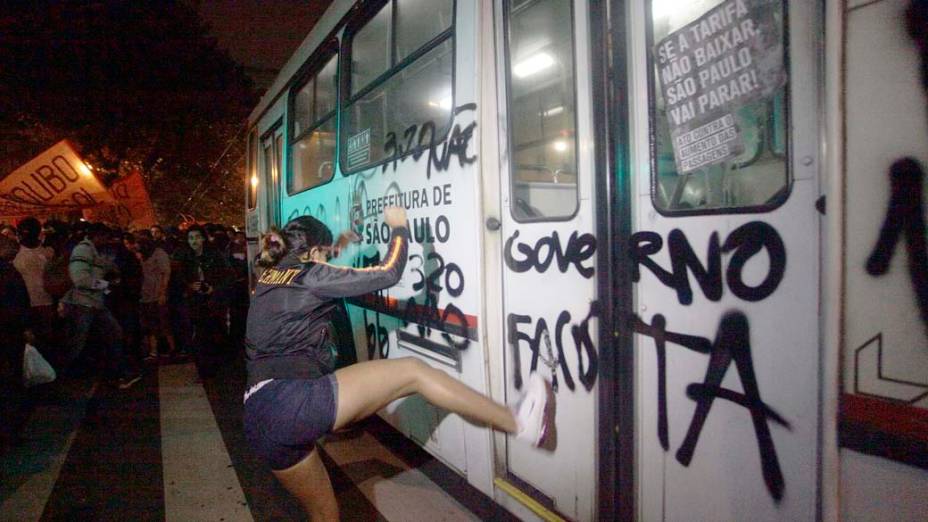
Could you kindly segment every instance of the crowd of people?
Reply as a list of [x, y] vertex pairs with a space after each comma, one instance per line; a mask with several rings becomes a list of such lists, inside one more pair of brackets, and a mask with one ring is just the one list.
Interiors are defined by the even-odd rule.
[[23, 360], [26, 343], [34, 346], [60, 376], [98, 374], [118, 389], [127, 389], [139, 381], [146, 366], [195, 361], [201, 379], [213, 377], [219, 365], [244, 350], [244, 331], [249, 299], [246, 238], [243, 231], [217, 224], [193, 225], [182, 229], [155, 227], [131, 231], [83, 221], [71, 224], [28, 217], [14, 225], [0, 225], [0, 387], [0, 418], [11, 420], [0, 424], [0, 438], [15, 437], [29, 409], [30, 392], [23, 381]]

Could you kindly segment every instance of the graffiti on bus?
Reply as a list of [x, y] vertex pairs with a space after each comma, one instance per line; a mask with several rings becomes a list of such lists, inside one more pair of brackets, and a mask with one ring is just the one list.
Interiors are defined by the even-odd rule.
[[924, 172], [919, 162], [911, 158], [905, 158], [894, 162], [889, 173], [891, 188], [888, 209], [876, 243], [866, 263], [866, 270], [872, 276], [880, 276], [887, 273], [897, 245], [904, 234], [908, 263], [909, 274], [914, 289], [921, 318], [928, 330], [928, 249], [926, 249], [926, 229], [924, 216], [923, 195]]
[[[508, 268], [517, 273], [527, 272], [533, 269], [540, 273], [545, 273], [551, 265], [552, 261], [556, 260], [558, 270], [565, 274], [572, 264], [584, 278], [592, 278], [595, 272], [594, 267], [582, 264], [595, 255], [596, 247], [596, 238], [592, 234], [586, 233], [581, 235], [575, 230], [569, 237], [566, 248], [562, 248], [558, 232], [554, 231], [548, 236], [543, 237], [537, 240], [534, 246], [520, 242], [516, 245], [516, 241], [520, 234], [519, 230], [515, 230], [512, 235], [506, 240], [504, 250], [504, 259]], [[513, 248], [514, 244], [522, 257], [517, 260], [513, 254]]]
[[[452, 302], [439, 305], [443, 293], [452, 298], [460, 297], [465, 292], [466, 282], [464, 272], [456, 262], [446, 262], [444, 257], [434, 249], [434, 241], [422, 241], [423, 250], [421, 254], [415, 253], [409, 255], [408, 269], [417, 279], [410, 284], [414, 294], [406, 299], [400, 311], [392, 307], [382, 292], [378, 292], [362, 303], [357, 304], [380, 311], [389, 311], [403, 321], [403, 327], [415, 324], [421, 337], [431, 335], [433, 329], [441, 331], [441, 336], [450, 346], [460, 350], [466, 350], [471, 344], [469, 328], [470, 321], [464, 312]], [[364, 268], [379, 265], [381, 260], [381, 253], [375, 249], [371, 256], [360, 252], [352, 265], [357, 268]], [[422, 239], [433, 232], [421, 231]], [[445, 232], [434, 232], [442, 237]], [[440, 226], [438, 230], [450, 230]]]
[[[686, 389], [687, 396], [695, 402], [696, 406], [683, 442], [676, 452], [677, 461], [686, 467], [691, 463], [698, 441], [715, 399], [723, 399], [747, 409], [751, 416], [758, 447], [764, 481], [772, 498], [778, 502], [783, 498], [785, 483], [768, 422], [773, 422], [791, 431], [791, 424], [762, 400], [751, 350], [749, 318], [741, 310], [729, 310], [721, 317], [714, 342], [700, 336], [668, 330], [665, 316], [659, 312], [653, 315], [649, 324], [636, 315], [632, 319], [633, 332], [654, 340], [657, 370], [657, 435], [662, 448], [669, 451], [669, 434], [667, 390], [667, 344], [675, 345], [710, 357], [702, 383], [690, 383]], [[644, 266], [664, 285], [675, 290], [680, 304], [686, 306], [693, 303], [693, 292], [688, 278], [691, 271], [703, 293], [710, 301], [719, 301], [724, 293], [723, 283], [727, 282], [730, 291], [740, 299], [751, 302], [761, 301], [774, 293], [782, 281], [785, 274], [787, 256], [783, 241], [776, 229], [767, 223], [753, 221], [735, 228], [721, 244], [717, 231], [710, 234], [705, 267], [700, 261], [683, 231], [676, 229], [670, 231], [667, 239], [672, 269], [668, 271], [651, 258], [661, 250], [664, 240], [658, 233], [647, 231], [637, 232], [630, 237], [629, 254], [633, 262], [632, 278], [636, 283], [641, 279], [640, 266]], [[753, 287], [745, 283], [743, 274], [746, 264], [763, 249], [768, 257], [767, 271], [760, 283]], [[722, 382], [732, 363], [739, 377], [743, 393], [722, 387]], [[731, 253], [724, 280], [722, 276], [722, 253]]]
[[[760, 301], [770, 296], [782, 281], [786, 268], [786, 250], [780, 234], [769, 224], [759, 221], [753, 221], [737, 227], [721, 245], [717, 231], [711, 234], [707, 251], [707, 265], [702, 264], [684, 233], [677, 228], [669, 232], [667, 241], [671, 263], [670, 272], [650, 257], [657, 254], [663, 248], [663, 238], [657, 232], [643, 231], [634, 233], [631, 237], [628, 250], [632, 261], [632, 279], [637, 283], [640, 279], [640, 267], [643, 266], [655, 275], [661, 283], [676, 290], [679, 303], [689, 306], [693, 301], [693, 292], [689, 279], [689, 272], [693, 274], [704, 295], [711, 301], [719, 301], [723, 293], [722, 264], [722, 253], [732, 253], [725, 274], [725, 279], [731, 292], [743, 300], [753, 302]], [[751, 286], [744, 282], [743, 271], [745, 266], [761, 249], [765, 251], [769, 259], [769, 266], [766, 277], [757, 286]]]
[[[472, 122], [462, 128], [459, 123], [455, 123], [450, 133], [444, 138], [436, 135], [436, 124], [431, 121], [420, 124], [412, 124], [404, 130], [402, 137], [398, 137], [395, 132], [388, 132], [384, 145], [385, 157], [392, 158], [382, 166], [382, 173], [389, 169], [396, 170], [398, 164], [405, 162], [410, 156], [416, 163], [427, 151], [426, 179], [431, 178], [432, 171], [442, 172], [447, 170], [453, 158], [457, 158], [460, 167], [477, 162], [477, 155], [469, 156], [467, 151], [477, 126], [477, 122]], [[469, 103], [456, 107], [453, 111], [454, 116], [469, 111], [476, 111], [477, 103]]]
[[[569, 325], [576, 355], [576, 375], [582, 386], [589, 392], [595, 384], [598, 373], [598, 354], [590, 330], [590, 319], [599, 316], [600, 305], [597, 300], [590, 304], [585, 317], [577, 323], [571, 323], [573, 316], [569, 310], [560, 310], [554, 322], [554, 341], [552, 345], [548, 318], [516, 313], [507, 313], [507, 336], [513, 359], [513, 384], [516, 389], [522, 388], [522, 347], [526, 345], [531, 355], [529, 374], [538, 370], [540, 360], [550, 371], [552, 387], [556, 393], [559, 388], [559, 374], [569, 391], [575, 391], [576, 385], [564, 349], [564, 330]], [[504, 244], [504, 261], [508, 269], [516, 273], [525, 273], [531, 271], [543, 274], [555, 263], [559, 272], [565, 275], [572, 265], [585, 280], [595, 276], [595, 266], [584, 264], [596, 254], [597, 241], [594, 235], [575, 231], [568, 238], [566, 247], [562, 245], [558, 232], [554, 231], [531, 244], [519, 241], [520, 230], [515, 230]], [[518, 250], [518, 259], [513, 249]]]
[[[439, 307], [439, 300], [443, 291], [453, 298], [460, 297], [464, 291], [466, 282], [463, 270], [454, 262], [446, 263], [442, 255], [437, 252], [431, 244], [425, 244], [422, 255], [416, 254], [410, 256], [411, 270], [419, 279], [412, 284], [413, 291], [419, 294], [408, 297], [402, 319], [407, 323], [416, 323], [420, 337], [430, 335], [433, 327], [441, 331], [442, 338], [451, 346], [459, 350], [466, 350], [470, 344], [468, 336], [468, 320], [463, 311], [451, 302], [446, 303], [443, 309]], [[454, 339], [448, 332], [456, 333], [461, 338], [460, 342]]]
[[[572, 391], [576, 388], [564, 349], [564, 329], [570, 324], [570, 331], [577, 357], [576, 374], [579, 381], [588, 392], [592, 390], [598, 376], [598, 354], [590, 330], [590, 319], [599, 316], [600, 310], [599, 301], [594, 301], [590, 305], [587, 315], [578, 323], [572, 323], [572, 314], [565, 310], [560, 312], [555, 322], [554, 347], [552, 345], [547, 321], [543, 317], [536, 320], [533, 316], [511, 313], [507, 317], [507, 336], [512, 347], [513, 365], [513, 384], [516, 389], [522, 389], [522, 369], [520, 349], [524, 341], [531, 354], [529, 374], [537, 372], [540, 359], [551, 373], [552, 387], [556, 393], [559, 387], [558, 375], [561, 375], [568, 390]], [[528, 332], [535, 323], [534, 333], [530, 334], [525, 330], [520, 330], [520, 325], [529, 325]]]
[[388, 333], [387, 329], [380, 324], [380, 313], [373, 312], [374, 319], [371, 322], [368, 318], [368, 309], [363, 310], [363, 320], [365, 327], [368, 360], [373, 360], [376, 352], [382, 360], [389, 358], [389, 350]]
[[[655, 314], [650, 325], [635, 315], [633, 327], [636, 333], [653, 339], [656, 352], [658, 379], [658, 438], [664, 451], [669, 450], [669, 436], [666, 385], [667, 343], [710, 356], [703, 383], [691, 383], [687, 388], [687, 396], [696, 402], [696, 408], [683, 442], [676, 453], [677, 461], [687, 467], [692, 460], [701, 433], [716, 397], [746, 408], [750, 412], [760, 455], [763, 476], [768, 490], [773, 498], [778, 501], [782, 499], [785, 484], [775, 446], [769, 429], [768, 420], [776, 423], [790, 430], [791, 424], [762, 400], [751, 353], [749, 320], [741, 311], [730, 311], [721, 318], [714, 343], [706, 338], [667, 330], [664, 315]], [[722, 381], [731, 364], [735, 364], [744, 393], [722, 387]]]

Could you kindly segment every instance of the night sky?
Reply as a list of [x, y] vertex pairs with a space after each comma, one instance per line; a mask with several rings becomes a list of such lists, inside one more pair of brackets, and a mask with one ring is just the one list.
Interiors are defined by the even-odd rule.
[[244, 66], [261, 91], [267, 87], [282, 66], [303, 40], [332, 0], [204, 0], [199, 3], [199, 11], [204, 20], [210, 25], [222, 48], [227, 49], [232, 58]]

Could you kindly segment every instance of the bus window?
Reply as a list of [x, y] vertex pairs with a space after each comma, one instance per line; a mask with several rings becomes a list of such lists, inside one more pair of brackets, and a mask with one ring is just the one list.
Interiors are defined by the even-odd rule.
[[785, 53], [785, 2], [778, 0], [739, 2], [732, 0], [650, 0], [650, 62], [653, 66], [653, 76], [650, 81], [650, 119], [654, 140], [652, 163], [652, 198], [655, 208], [667, 215], [730, 212], [752, 212], [772, 210], [786, 199], [790, 185], [787, 157], [788, 87]]
[[511, 0], [505, 4], [507, 75], [509, 94], [509, 119], [512, 179], [510, 211], [517, 222], [570, 218], [578, 208], [576, 141], [576, 110], [571, 3], [560, 0]]
[[248, 175], [246, 192], [247, 196], [247, 209], [252, 210], [256, 207], [257, 199], [258, 176], [257, 173], [257, 162], [258, 148], [256, 131], [254, 128], [249, 134], [247, 142], [247, 171]]
[[[341, 163], [346, 174], [398, 158], [442, 139], [450, 127], [453, 101], [453, 0], [389, 0], [356, 30], [349, 29], [345, 44], [350, 57], [343, 89], [347, 94], [343, 112]], [[416, 133], [412, 141], [406, 139], [404, 133], [415, 126]]]
[[293, 194], [322, 184], [330, 180], [334, 173], [333, 162], [335, 157], [336, 139], [336, 99], [337, 85], [336, 81], [337, 55], [333, 55], [326, 61], [324, 66], [291, 91], [291, 103], [293, 118], [292, 127], [291, 156], [292, 166], [288, 182], [288, 194]]
[[391, 36], [389, 31], [392, 17], [392, 3], [389, 3], [382, 8], [380, 12], [355, 34], [351, 41], [352, 51], [351, 84], [353, 97], [360, 89], [366, 86], [389, 69], [391, 64], [390, 46]]

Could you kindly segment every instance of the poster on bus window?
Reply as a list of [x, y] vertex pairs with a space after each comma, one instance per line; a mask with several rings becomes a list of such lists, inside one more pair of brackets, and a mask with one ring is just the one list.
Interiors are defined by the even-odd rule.
[[715, 7], [696, 20], [671, 33], [655, 46], [657, 74], [669, 126], [678, 174], [683, 174], [737, 157], [745, 151], [742, 133], [735, 112], [748, 103], [772, 97], [785, 83], [787, 75], [784, 63], [782, 6], [780, 0], [728, 0]]
[[0, 180], [0, 219], [4, 220], [32, 216], [44, 216], [92, 207], [102, 203], [111, 203], [115, 200], [66, 140], [62, 140], [12, 172]]

